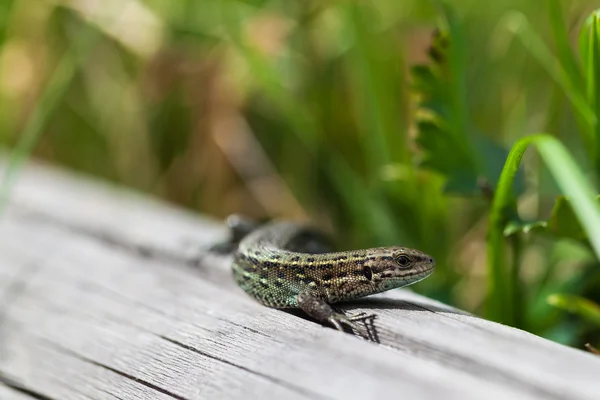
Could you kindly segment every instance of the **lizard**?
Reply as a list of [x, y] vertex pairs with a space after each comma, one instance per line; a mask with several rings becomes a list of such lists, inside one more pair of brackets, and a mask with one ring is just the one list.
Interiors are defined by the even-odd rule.
[[399, 246], [379, 247], [360, 250], [333, 252], [326, 236], [307, 225], [283, 221], [270, 222], [260, 225], [238, 216], [230, 216], [227, 221], [232, 233], [232, 241], [229, 245], [233, 253], [232, 267], [234, 279], [242, 290], [265, 306], [282, 309], [298, 308], [321, 323], [328, 323], [340, 331], [346, 326], [358, 333], [359, 329], [358, 322], [377, 317], [363, 313], [348, 315], [336, 311], [331, 304], [346, 300], [351, 300], [412, 284], [428, 277], [436, 266], [432, 257], [418, 250]]

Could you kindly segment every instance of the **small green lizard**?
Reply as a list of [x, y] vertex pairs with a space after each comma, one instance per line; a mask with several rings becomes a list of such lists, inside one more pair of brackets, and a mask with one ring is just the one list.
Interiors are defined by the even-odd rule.
[[435, 263], [433, 258], [417, 250], [401, 247], [383, 247], [341, 252], [327, 252], [329, 247], [324, 236], [306, 226], [288, 222], [273, 222], [259, 226], [234, 216], [227, 220], [233, 232], [233, 240], [237, 247], [234, 251], [233, 274], [238, 285], [247, 293], [265, 306], [277, 308], [300, 308], [310, 316], [323, 323], [328, 322], [341, 331], [345, 325], [358, 332], [357, 322], [376, 317], [362, 313], [347, 316], [334, 310], [330, 304], [345, 300], [349, 300], [409, 285], [427, 277], [433, 272]]

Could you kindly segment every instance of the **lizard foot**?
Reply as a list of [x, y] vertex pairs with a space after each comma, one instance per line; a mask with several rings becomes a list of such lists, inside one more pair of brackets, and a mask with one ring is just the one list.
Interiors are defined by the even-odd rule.
[[354, 314], [346, 315], [336, 312], [329, 317], [328, 320], [335, 328], [341, 331], [345, 331], [344, 326], [351, 328], [354, 332], [361, 332], [361, 327], [357, 322], [362, 322], [366, 326], [368, 331], [373, 324], [374, 318], [375, 320], [377, 316], [374, 314], [369, 314], [362, 312]]

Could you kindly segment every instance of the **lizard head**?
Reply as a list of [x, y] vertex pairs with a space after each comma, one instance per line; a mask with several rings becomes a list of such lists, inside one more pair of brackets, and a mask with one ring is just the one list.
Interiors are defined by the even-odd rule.
[[409, 285], [424, 279], [432, 273], [435, 267], [435, 260], [430, 256], [417, 250], [398, 246], [392, 247], [371, 248], [354, 254], [347, 261], [347, 268], [351, 269], [353, 273], [345, 273], [340, 277], [333, 280], [332, 289], [326, 292], [327, 297], [330, 302], [361, 297]]
[[357, 268], [362, 268], [362, 278], [358, 284], [363, 287], [363, 291], [367, 294], [377, 293], [409, 285], [424, 279], [432, 273], [435, 267], [435, 260], [430, 256], [417, 250], [401, 247], [387, 247], [383, 248], [376, 248], [367, 250], [368, 255], [361, 266], [357, 264]]

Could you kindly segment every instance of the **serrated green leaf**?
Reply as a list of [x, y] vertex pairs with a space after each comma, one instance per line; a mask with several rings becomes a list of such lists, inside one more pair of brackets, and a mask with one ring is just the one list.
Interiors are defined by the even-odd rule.
[[446, 175], [451, 176], [455, 174], [464, 175], [472, 175], [471, 180], [475, 179], [475, 175], [463, 157], [459, 153], [452, 151], [456, 146], [452, 137], [447, 132], [447, 128], [442, 120], [430, 121], [422, 121], [417, 124], [419, 132], [417, 140], [418, 145], [424, 150], [425, 154], [422, 165], [430, 169], [438, 171]]
[[430, 89], [431, 83], [435, 83], [437, 78], [429, 66], [421, 65], [416, 65], [411, 68], [411, 73], [413, 80], [413, 87], [418, 90]]
[[[488, 186], [495, 187], [509, 151], [490, 140], [485, 135], [468, 128], [462, 103], [456, 98], [456, 93], [464, 88], [457, 87], [456, 76], [465, 71], [459, 71], [461, 54], [457, 54], [450, 45], [450, 36], [459, 41], [461, 36], [459, 26], [450, 12], [447, 16], [450, 31], [437, 31], [429, 51], [431, 64], [413, 67], [413, 87], [420, 95], [419, 111], [429, 117], [424, 121], [419, 121], [417, 125], [418, 131], [417, 143], [424, 153], [422, 166], [435, 171], [446, 177], [445, 192], [466, 195], [482, 193], [480, 183], [483, 177]], [[516, 191], [522, 191], [524, 180], [519, 172]]]
[[[447, 178], [444, 191], [465, 194], [479, 191], [477, 183], [479, 174], [472, 155], [476, 151], [465, 151], [472, 146], [466, 138], [467, 132], [463, 129], [456, 130], [458, 125], [462, 126], [459, 117], [461, 106], [453, 96], [453, 86], [450, 82], [452, 73], [461, 73], [453, 70], [449, 58], [456, 58], [456, 54], [449, 55], [449, 30], [440, 30], [435, 32], [429, 54], [431, 62], [427, 65], [416, 66], [412, 70], [414, 83], [413, 88], [420, 94], [419, 113], [426, 115], [427, 119], [419, 121], [417, 125], [418, 130], [417, 143], [424, 153], [421, 166], [438, 172]], [[447, 14], [448, 19], [453, 18]]]
[[[416, 142], [425, 153], [422, 163], [423, 167], [437, 171], [448, 178], [444, 189], [446, 193], [471, 194], [481, 193], [480, 181], [483, 177], [489, 186], [495, 187], [501, 173], [504, 161], [508, 155], [508, 151], [494, 142], [482, 135], [474, 137], [471, 145], [481, 157], [482, 161], [476, 166], [470, 159], [463, 156], [453, 138], [448, 132], [443, 120], [437, 119], [433, 121], [422, 121], [418, 123], [419, 135]], [[515, 181], [515, 193], [521, 193], [524, 188], [524, 178], [522, 172], [518, 172]]]

